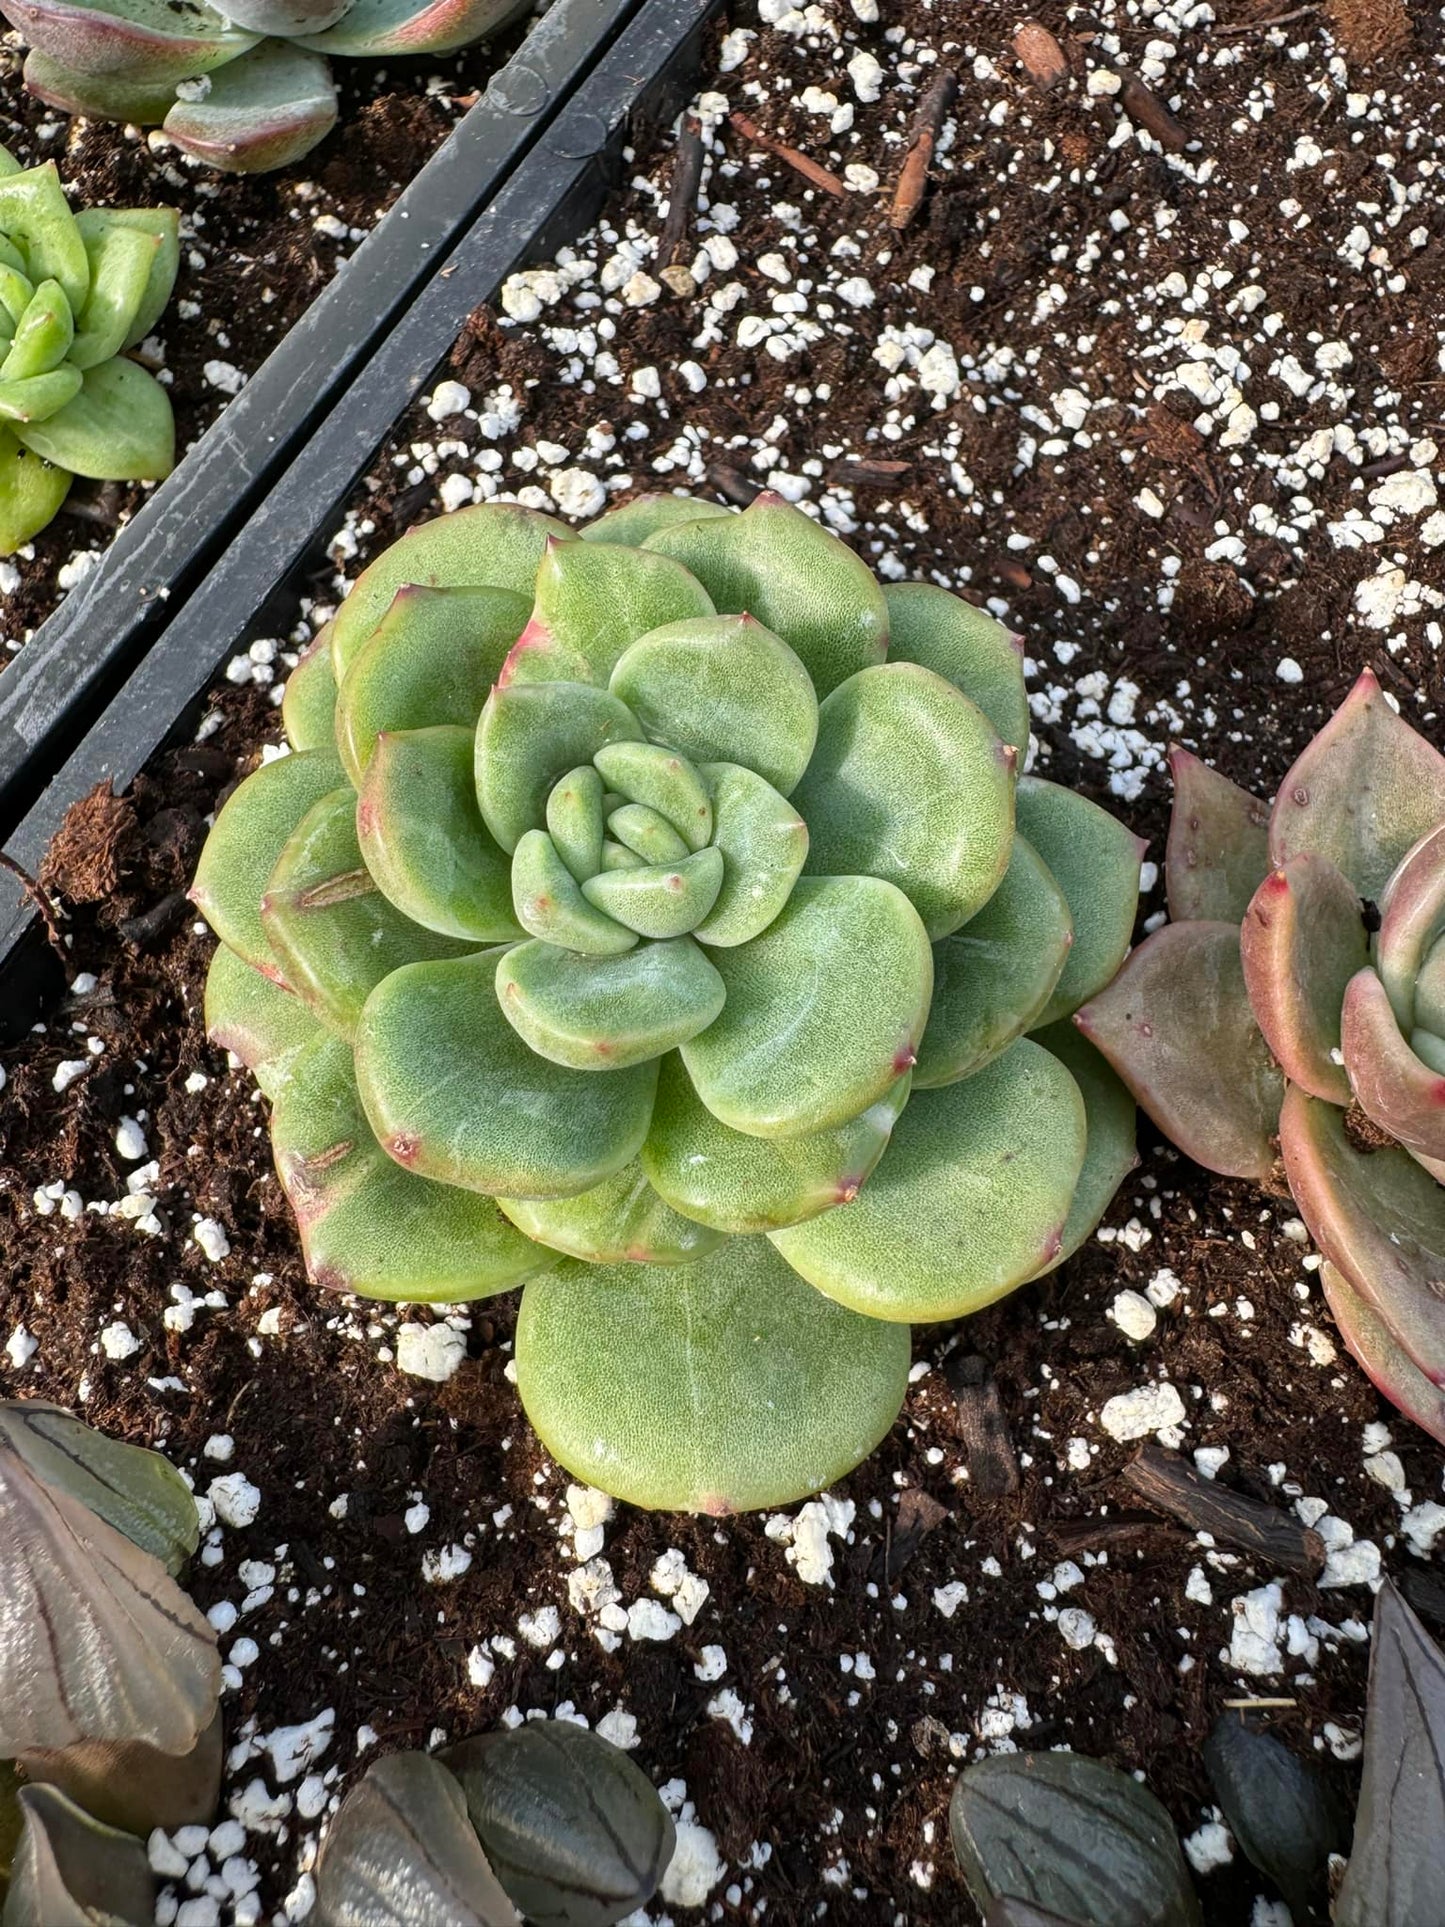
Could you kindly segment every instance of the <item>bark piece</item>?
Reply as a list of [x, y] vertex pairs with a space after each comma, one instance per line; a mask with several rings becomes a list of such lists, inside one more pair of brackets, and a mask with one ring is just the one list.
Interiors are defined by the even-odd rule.
[[1019, 1489], [1019, 1472], [997, 1383], [992, 1377], [986, 1360], [976, 1355], [955, 1356], [945, 1365], [945, 1375], [957, 1401], [956, 1428], [965, 1446], [972, 1489], [979, 1498], [989, 1500], [1010, 1496]]
[[1313, 1581], [1325, 1567], [1325, 1547], [1320, 1535], [1278, 1509], [1204, 1478], [1177, 1455], [1153, 1444], [1144, 1446], [1120, 1475], [1127, 1487], [1148, 1504], [1197, 1531], [1206, 1531], [1222, 1543], [1256, 1554], [1270, 1563], [1272, 1569], [1296, 1573]]
[[928, 172], [939, 133], [958, 92], [958, 77], [949, 70], [939, 74], [922, 97], [910, 136], [909, 146], [896, 187], [889, 218], [891, 227], [900, 232], [909, 226], [920, 208], [926, 191]]

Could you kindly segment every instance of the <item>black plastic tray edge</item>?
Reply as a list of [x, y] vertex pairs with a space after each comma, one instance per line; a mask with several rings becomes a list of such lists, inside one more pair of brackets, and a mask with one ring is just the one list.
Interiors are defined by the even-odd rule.
[[65, 600], [0, 677], [0, 833], [12, 828], [54, 771], [65, 749], [89, 724], [291, 455], [317, 427], [347, 382], [550, 122], [642, 0], [556, 0], [434, 156], [235, 398], [111, 545], [99, 566]]
[[[206, 689], [249, 631], [295, 607], [298, 578], [323, 549], [342, 505], [394, 423], [435, 372], [472, 311], [493, 296], [510, 273], [550, 254], [586, 228], [606, 197], [628, 129], [640, 119], [665, 118], [683, 104], [695, 79], [703, 31], [724, 0], [648, 0], [640, 11], [395, 327], [112, 702], [86, 735], [4, 847], [11, 860], [32, 876], [69, 807], [102, 780], [124, 789], [157, 750], [196, 721]], [[15, 875], [0, 869], [0, 1039], [19, 1035], [61, 987], [62, 974], [28, 894]]]

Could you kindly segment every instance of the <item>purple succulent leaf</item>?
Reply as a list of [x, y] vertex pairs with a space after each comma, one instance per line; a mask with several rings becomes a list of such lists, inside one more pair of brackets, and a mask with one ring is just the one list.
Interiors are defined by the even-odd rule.
[[525, 0], [420, 0], [356, 0], [343, 19], [326, 31], [297, 38], [297, 44], [322, 54], [353, 58], [406, 56], [443, 53], [470, 45], [500, 27], [525, 4]]
[[177, 102], [164, 119], [164, 131], [182, 150], [222, 171], [241, 173], [265, 172], [301, 159], [320, 142], [337, 122], [336, 92], [326, 60], [291, 42], [269, 39], [210, 78], [210, 90], [202, 100]]
[[1377, 968], [1403, 1031], [1415, 1026], [1416, 980], [1445, 928], [1445, 823], [1441, 823], [1421, 837], [1404, 857], [1386, 887], [1380, 901], [1381, 923], [1376, 942]]
[[351, 8], [354, 0], [227, 0], [228, 16], [239, 26], [259, 34], [288, 38], [320, 34], [341, 20]]
[[255, 34], [232, 26], [226, 16], [195, 0], [182, 13], [162, 0], [106, 0], [106, 4], [90, 4], [85, 0], [5, 0], [4, 13], [28, 44], [78, 76], [108, 76], [131, 87], [173, 85], [189, 77], [209, 72], [238, 57], [256, 43]]
[[1343, 1056], [1354, 1096], [1369, 1118], [1406, 1148], [1425, 1157], [1445, 1160], [1445, 1077], [1421, 1060], [1403, 1035], [1383, 983], [1372, 968], [1363, 968], [1349, 981], [1343, 1003], [1341, 1033]]
[[1445, 1385], [1445, 1192], [1406, 1151], [1392, 1146], [1370, 1151], [1358, 1150], [1347, 1135], [1344, 1112], [1292, 1085], [1287, 1090], [1280, 1121], [1280, 1145], [1289, 1184], [1301, 1214], [1322, 1254], [1342, 1273], [1351, 1290], [1363, 1299], [1418, 1369], [1436, 1385]]
[[1445, 818], [1445, 758], [1394, 711], [1373, 672], [1366, 669], [1334, 716], [1306, 747], [1281, 784], [1270, 822], [1270, 857], [1277, 866], [1308, 850], [1335, 861], [1362, 897], [1378, 902], [1397, 866], [1418, 840]]
[[1350, 1086], [1339, 1058], [1342, 999], [1349, 980], [1370, 961], [1360, 902], [1348, 880], [1328, 859], [1304, 853], [1267, 875], [1253, 896], [1241, 928], [1241, 953], [1245, 984], [1257, 1022], [1285, 1076], [1317, 1097], [1342, 1106], [1350, 1102]]
[[1339, 1270], [1326, 1261], [1319, 1274], [1326, 1302], [1348, 1350], [1381, 1394], [1431, 1437], [1445, 1445], [1445, 1393], [1419, 1370], [1379, 1316], [1352, 1288]]
[[1272, 1179], [1277, 1158], [1273, 1141], [1285, 1085], [1250, 1009], [1240, 958], [1239, 929], [1224, 921], [1192, 921], [1165, 926], [1134, 951], [1110, 986], [1079, 1011], [1074, 1021], [1117, 1071], [1138, 1102], [1185, 1153], [1211, 1170], [1264, 1183]]
[[1240, 921], [1268, 866], [1268, 806], [1175, 744], [1168, 755], [1176, 793], [1166, 847], [1166, 882], [1170, 915], [1176, 923], [1192, 920]]

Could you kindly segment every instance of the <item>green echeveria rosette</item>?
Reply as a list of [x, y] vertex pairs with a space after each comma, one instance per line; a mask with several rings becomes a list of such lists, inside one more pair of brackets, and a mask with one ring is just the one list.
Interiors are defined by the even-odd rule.
[[0, 554], [10, 553], [44, 529], [57, 513], [76, 475], [102, 480], [155, 480], [169, 474], [175, 456], [171, 404], [163, 388], [125, 352], [148, 335], [167, 305], [178, 267], [178, 216], [171, 209], [70, 210], [54, 162], [26, 170], [0, 146]]
[[841, 542], [773, 495], [741, 514], [667, 495], [606, 514], [583, 537], [520, 506], [470, 508], [418, 528], [369, 566], [287, 687], [284, 718], [293, 753], [264, 765], [226, 802], [202, 856], [193, 893], [221, 940], [206, 992], [209, 1033], [250, 1065], [273, 1103], [272, 1144], [315, 1282], [376, 1297], [448, 1303], [526, 1284], [517, 1331], [518, 1388], [544, 1443], [574, 1474], [641, 1505], [721, 1511], [787, 1503], [849, 1470], [887, 1432], [906, 1390], [910, 1323], [961, 1317], [1050, 1269], [1087, 1237], [1134, 1158], [1132, 1102], [1066, 1018], [1116, 972], [1133, 930], [1141, 846], [1108, 813], [1051, 783], [1016, 774], [1029, 728], [1018, 640], [980, 610], [930, 584], [882, 585]]

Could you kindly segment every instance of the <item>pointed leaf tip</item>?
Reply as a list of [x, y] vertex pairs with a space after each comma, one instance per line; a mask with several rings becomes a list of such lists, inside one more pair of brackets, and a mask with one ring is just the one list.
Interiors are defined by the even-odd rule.
[[1170, 916], [1176, 923], [1191, 920], [1239, 921], [1268, 867], [1268, 808], [1261, 802], [1176, 743], [1168, 751], [1175, 797], [1166, 847], [1166, 883]]

